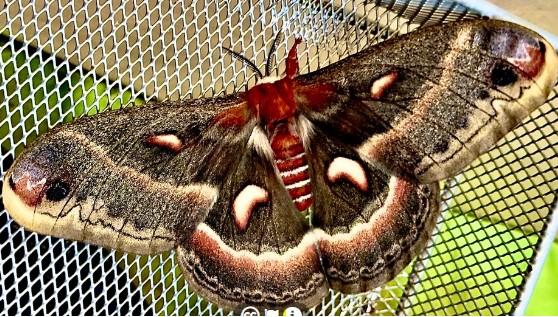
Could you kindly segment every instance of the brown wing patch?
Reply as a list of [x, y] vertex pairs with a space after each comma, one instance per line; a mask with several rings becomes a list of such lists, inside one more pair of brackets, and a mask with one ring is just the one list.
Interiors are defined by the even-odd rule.
[[370, 290], [390, 280], [398, 274], [424, 246], [435, 224], [435, 220], [439, 214], [438, 193], [437, 185], [420, 185], [415, 182], [399, 178], [393, 177], [390, 182], [388, 195], [381, 207], [373, 212], [368, 222], [357, 224], [351, 227], [349, 232], [329, 235], [322, 231], [319, 244], [322, 264], [331, 287], [337, 290], [347, 293], [356, 293]]
[[184, 273], [198, 291], [221, 307], [234, 308], [242, 304], [263, 307], [283, 307], [301, 305], [307, 308], [314, 306], [324, 297], [328, 289], [326, 280], [321, 271], [321, 264], [313, 235], [309, 233], [301, 240], [297, 246], [284, 253], [266, 252], [258, 254], [242, 249], [233, 249], [222, 241], [216, 233], [206, 225], [202, 224], [188, 241], [183, 242], [188, 248], [178, 247], [178, 257]]
[[[217, 196], [216, 188], [201, 184], [192, 184], [185, 186], [173, 186], [167, 183], [155, 181], [148, 176], [128, 167], [116, 165], [114, 161], [105, 154], [104, 150], [79, 133], [68, 131], [64, 131], [52, 136], [47, 146], [34, 148], [34, 155], [20, 157], [18, 163], [6, 174], [6, 178], [17, 180], [15, 188], [4, 186], [3, 193], [4, 202], [12, 217], [21, 225], [30, 230], [59, 237], [87, 242], [138, 254], [148, 254], [171, 249], [175, 243], [175, 227], [180, 226], [186, 232], [188, 226], [181, 220], [180, 213], [190, 212], [193, 222], [202, 220]], [[73, 173], [69, 170], [56, 174], [46, 168], [49, 165], [39, 164], [41, 158], [62, 156], [68, 165], [81, 162], [93, 161], [111, 172], [103, 174], [103, 189], [119, 189], [111, 195], [93, 194], [82, 196], [73, 193], [59, 198], [62, 184], [67, 184], [63, 192], [70, 194], [70, 187], [75, 186], [77, 180], [72, 178]], [[30, 171], [44, 176], [35, 204], [31, 204], [23, 198], [28, 196], [20, 182], [30, 182], [24, 175], [29, 175]], [[80, 148], [79, 152], [66, 153], [76, 147]], [[100, 177], [99, 171], [90, 177]], [[166, 214], [158, 214], [165, 210]]]
[[[283, 187], [270, 162], [256, 152], [255, 148], [249, 147], [244, 156], [233, 167], [219, 190], [220, 196], [203, 223], [199, 225], [194, 235], [180, 240], [178, 251], [179, 260], [184, 273], [197, 291], [222, 307], [233, 309], [241, 304], [262, 307], [275, 307], [300, 306], [308, 308], [317, 304], [326, 293], [329, 287], [322, 271], [316, 239], [304, 217], [296, 208], [287, 190]], [[244, 224], [242, 214], [235, 212], [234, 205], [239, 199], [246, 199], [245, 195], [247, 187], [255, 190], [250, 199], [264, 196], [262, 191], [266, 192], [265, 199], [259, 199], [259, 203], [250, 205], [250, 219]]]
[[[471, 26], [456, 34], [437, 66], [428, 67], [426, 61], [416, 67], [406, 66], [408, 78], [423, 78], [416, 84], [428, 88], [416, 101], [409, 104], [408, 114], [391, 123], [392, 129], [381, 135], [372, 137], [361, 145], [359, 152], [369, 160], [383, 163], [386, 168], [417, 176], [423, 182], [427, 183], [454, 175], [475, 158], [488, 150], [502, 137], [545, 100], [558, 75], [556, 53], [545, 49], [548, 43], [529, 32], [504, 25], [496, 24], [486, 28]], [[405, 93], [401, 88], [396, 95], [386, 95], [384, 102], [395, 104]], [[374, 105], [381, 117], [384, 103]]]
[[[309, 150], [309, 154], [316, 199], [312, 217], [312, 222], [318, 242], [322, 266], [331, 288], [347, 293], [363, 292], [374, 288], [391, 279], [403, 269], [424, 245], [434, 228], [435, 220], [439, 214], [439, 190], [437, 184], [425, 185], [412, 178], [394, 176], [367, 163], [350, 147], [342, 143], [337, 136], [316, 128]], [[348, 177], [334, 178], [330, 176], [343, 174]]]
[[[211, 161], [208, 157], [225, 156], [240, 143], [247, 142], [249, 135], [235, 130], [224, 137], [215, 137], [213, 119], [223, 108], [241, 103], [239, 98], [232, 96], [227, 99], [206, 99], [182, 102], [155, 104], [118, 111], [105, 112], [96, 116], [80, 119], [69, 125], [56, 128], [39, 138], [36, 143], [21, 154], [5, 176], [3, 199], [8, 212], [18, 223], [28, 229], [44, 234], [87, 242], [138, 254], [150, 254], [172, 249], [176, 242], [176, 230], [180, 229], [181, 237], [192, 233], [204, 218], [218, 195], [213, 181], [220, 178], [229, 166]], [[145, 140], [154, 135], [151, 146]], [[200, 168], [200, 163], [206, 164], [207, 168]]]
[[[558, 57], [548, 42], [533, 32], [515, 24], [498, 21], [470, 21], [453, 24], [447, 24], [417, 31], [370, 48], [335, 64], [297, 79], [300, 86], [311, 88], [318, 83], [334, 87], [320, 107], [313, 108], [306, 105], [305, 90], [301, 88], [300, 107], [308, 119], [317, 126], [336, 135], [347, 144], [353, 145], [364, 159], [396, 174], [417, 177], [422, 183], [429, 183], [455, 175], [474, 159], [491, 148], [495, 143], [546, 100], [558, 77]], [[394, 71], [398, 76], [389, 76]]]

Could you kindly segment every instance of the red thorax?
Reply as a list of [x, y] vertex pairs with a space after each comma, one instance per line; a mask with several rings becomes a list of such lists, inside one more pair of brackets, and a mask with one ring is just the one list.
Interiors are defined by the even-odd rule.
[[251, 112], [256, 116], [265, 127], [274, 156], [274, 161], [283, 182], [298, 210], [303, 211], [309, 208], [313, 202], [311, 182], [302, 138], [298, 132], [297, 121], [297, 111], [293, 89], [293, 79], [298, 73], [298, 63], [296, 46], [301, 42], [298, 38], [289, 52], [286, 67], [286, 77], [273, 82], [266, 82], [258, 84], [247, 91], [247, 102]]

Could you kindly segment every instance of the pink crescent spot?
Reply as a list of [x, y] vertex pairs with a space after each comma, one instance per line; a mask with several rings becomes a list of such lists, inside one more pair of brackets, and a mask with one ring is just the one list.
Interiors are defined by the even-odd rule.
[[269, 196], [267, 191], [262, 188], [255, 185], [248, 185], [238, 194], [233, 203], [233, 212], [235, 223], [237, 227], [240, 231], [245, 231], [248, 225], [248, 222], [255, 206], [259, 203], [263, 203], [269, 201]]
[[176, 153], [180, 152], [183, 146], [183, 142], [174, 134], [162, 134], [160, 135], [155, 135], [147, 137], [146, 142], [151, 145], [161, 147]]
[[366, 175], [365, 171], [361, 165], [357, 162], [353, 160], [347, 158], [341, 157], [336, 157], [333, 161], [328, 168], [327, 175], [328, 179], [333, 183], [337, 181], [342, 178], [344, 178], [348, 180], [354, 185], [362, 191], [366, 191], [368, 188], [368, 184]]
[[387, 90], [388, 89], [396, 82], [398, 75], [396, 71], [393, 71], [388, 74], [381, 77], [373, 82], [371, 88], [371, 95], [372, 99], [377, 100], [383, 97], [383, 96]]

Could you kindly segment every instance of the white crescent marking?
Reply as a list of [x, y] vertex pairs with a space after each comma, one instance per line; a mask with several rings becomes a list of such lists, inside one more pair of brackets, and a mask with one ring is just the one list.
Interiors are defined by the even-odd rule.
[[162, 135], [157, 135], [151, 136], [148, 140], [151, 144], [168, 149], [172, 151], [176, 152], [180, 151], [183, 145], [183, 143], [176, 135], [172, 134], [160, 134]]
[[368, 189], [368, 185], [367, 181], [366, 174], [362, 166], [357, 162], [353, 160], [347, 158], [341, 157], [336, 157], [328, 167], [327, 176], [329, 180], [334, 183], [341, 178], [345, 178], [362, 191], [366, 191]]
[[269, 198], [268, 192], [264, 189], [255, 185], [248, 185], [238, 194], [234, 201], [233, 206], [233, 212], [236, 225], [238, 229], [242, 231], [246, 230], [251, 215], [255, 206], [259, 203], [267, 202]]
[[386, 75], [385, 75], [374, 81], [371, 87], [371, 97], [375, 100], [377, 100], [381, 98], [384, 94], [386, 90], [394, 84], [397, 78], [397, 72], [393, 71]]

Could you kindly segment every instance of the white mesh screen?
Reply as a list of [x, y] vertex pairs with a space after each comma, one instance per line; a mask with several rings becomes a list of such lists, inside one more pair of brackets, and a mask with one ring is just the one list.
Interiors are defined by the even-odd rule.
[[[255, 82], [254, 75], [240, 63], [222, 52], [223, 45], [241, 53], [261, 67], [265, 62], [265, 55], [275, 35], [281, 30], [286, 38], [277, 50], [278, 73], [283, 73], [286, 52], [296, 36], [303, 36], [304, 44], [298, 49], [303, 72], [315, 70], [382, 40], [427, 24], [477, 17], [478, 13], [451, 1], [232, 1], [217, 2], [101, 0], [83, 3], [79, 1], [0, 1], [0, 152], [2, 176], [25, 145], [60, 122], [69, 122], [78, 117], [124, 106], [159, 100], [221, 95], [244, 89]], [[349, 315], [366, 313], [379, 314], [504, 314], [512, 312], [518, 304], [542, 239], [552, 239], [545, 234], [550, 222], [558, 188], [557, 103], [551, 99], [494, 149], [479, 159], [464, 173], [445, 183], [443, 211], [435, 233], [426, 250], [393, 281], [367, 294], [348, 296], [333, 292], [308, 313]], [[122, 315], [126, 314], [207, 315], [225, 313], [192, 292], [182, 277], [173, 253], [144, 257], [123, 254], [89, 245], [43, 236], [25, 231], [0, 207], [0, 314], [53, 314]]]

